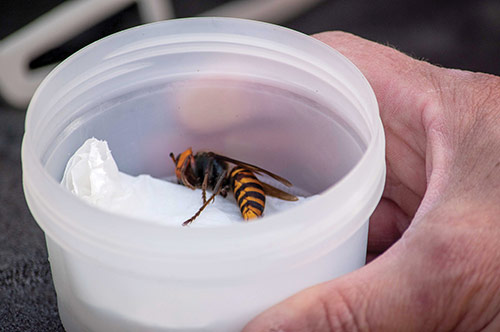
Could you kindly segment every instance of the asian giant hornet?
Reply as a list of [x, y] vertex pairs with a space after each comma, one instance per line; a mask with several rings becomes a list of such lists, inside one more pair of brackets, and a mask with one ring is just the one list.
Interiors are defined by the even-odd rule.
[[[176, 157], [171, 152], [170, 155], [175, 165], [175, 173], [179, 184], [181, 184], [192, 189], [198, 188], [202, 188], [202, 194], [203, 204], [197, 212], [189, 219], [181, 225], [186, 226], [196, 219], [210, 202], [219, 194], [223, 197], [227, 196], [228, 191], [232, 191], [242, 214], [243, 219], [248, 220], [259, 217], [263, 214], [266, 195], [276, 197], [283, 200], [292, 201], [298, 200], [297, 196], [292, 195], [270, 185], [259, 181], [255, 175], [263, 173], [271, 177], [289, 187], [293, 186], [289, 181], [277, 175], [256, 166], [224, 156], [211, 152], [198, 152], [193, 155], [193, 150], [189, 148]], [[208, 200], [206, 198], [206, 189], [210, 189], [214, 192]], [[230, 169], [230, 164], [236, 165]]]

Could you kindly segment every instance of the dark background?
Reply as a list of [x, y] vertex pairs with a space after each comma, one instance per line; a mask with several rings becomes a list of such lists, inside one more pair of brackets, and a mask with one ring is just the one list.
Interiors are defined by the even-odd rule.
[[[500, 75], [500, 0], [447, 1], [423, 0], [402, 0], [398, 1], [382, 0], [327, 0], [282, 25], [310, 34], [327, 30], [344, 30], [381, 43], [390, 45], [416, 58], [424, 59], [440, 66], [451, 67]], [[31, 216], [25, 202], [22, 190], [20, 150], [24, 122], [25, 110], [13, 108], [0, 99], [0, 331], [63, 331], [58, 316], [54, 289], [52, 283], [43, 234]], [[71, 41], [34, 59], [30, 66], [34, 68], [61, 60], [85, 45], [106, 35], [140, 23], [136, 6], [131, 6], [125, 10], [90, 29]], [[24, 1], [0, 0], [0, 40], [62, 2], [54, 0]], [[224, 0], [176, 0], [174, 6], [177, 17], [192, 16], [228, 1]]]

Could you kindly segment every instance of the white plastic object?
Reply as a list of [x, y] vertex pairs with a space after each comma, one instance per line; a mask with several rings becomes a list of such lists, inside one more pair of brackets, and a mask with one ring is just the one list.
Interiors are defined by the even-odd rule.
[[[360, 71], [341, 54], [309, 36], [271, 24], [239, 19], [215, 18], [197, 18], [153, 23], [119, 33], [88, 46], [58, 66], [38, 88], [28, 109], [22, 155], [25, 196], [34, 217], [45, 233], [61, 319], [67, 331], [238, 331], [258, 313], [302, 289], [347, 273], [364, 265], [366, 252], [368, 219], [380, 198], [385, 181], [384, 136], [375, 95]], [[285, 212], [270, 216], [263, 222], [242, 223], [218, 228], [174, 228], [103, 212], [76, 198], [59, 184], [68, 159], [85, 140], [93, 136], [106, 140], [120, 168], [130, 174], [146, 173], [158, 177], [172, 176], [174, 169], [168, 154], [181, 152], [189, 146], [195, 151], [206, 149], [247, 161], [287, 178], [297, 187], [318, 197]]]
[[[28, 103], [40, 82], [55, 65], [49, 65], [32, 70], [29, 69], [29, 63], [38, 56], [88, 29], [100, 21], [116, 13], [135, 2], [137, 3], [141, 20], [145, 23], [168, 19], [176, 16], [171, 0], [87, 0], [85, 1], [69, 1], [63, 3], [16, 32], [0, 41], [0, 93], [8, 102], [17, 107], [24, 108]], [[237, 0], [222, 5], [199, 15], [204, 16], [230, 16], [254, 19], [272, 22], [281, 22], [292, 17], [323, 0]]]
[[135, 0], [110, 0], [106, 1], [96, 0], [80, 1], [65, 2], [26, 26], [0, 41], [0, 82], [0, 91], [3, 97], [14, 106], [25, 107], [38, 85], [54, 66], [48, 66], [32, 70], [28, 69], [30, 61], [47, 51], [58, 46], [72, 37], [84, 31], [105, 18], [131, 4]]

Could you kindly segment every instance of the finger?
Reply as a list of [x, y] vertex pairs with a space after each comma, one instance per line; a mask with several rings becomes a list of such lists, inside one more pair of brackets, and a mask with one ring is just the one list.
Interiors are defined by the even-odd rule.
[[380, 110], [380, 115], [384, 126], [386, 137], [387, 180], [384, 196], [388, 197], [398, 204], [408, 216], [413, 216], [420, 204], [427, 187], [426, 163], [432, 161], [427, 154], [427, 140], [423, 112], [436, 97], [432, 92], [435, 88], [430, 78], [435, 76], [436, 67], [414, 59], [392, 48], [372, 42], [350, 34], [341, 32], [327, 32], [313, 36], [339, 51], [352, 61], [362, 72], [371, 84], [376, 95]]
[[[419, 94], [415, 93], [415, 90], [426, 93], [428, 88], [434, 88], [430, 84], [428, 76], [429, 72], [434, 67], [428, 63], [417, 60], [391, 47], [367, 40], [351, 34], [339, 31], [331, 31], [313, 35], [313, 37], [325, 43], [340, 52], [356, 65], [366, 77], [372, 86], [378, 97], [382, 95], [384, 102], [388, 100], [388, 104], [394, 104], [393, 99], [407, 101], [398, 105], [410, 105], [415, 108], [420, 108], [419, 105], [412, 104], [409, 102], [418, 101]], [[392, 107], [390, 112], [407, 111], [406, 109], [400, 109]]]
[[414, 151], [426, 151], [426, 140], [424, 127], [422, 121], [422, 112], [434, 96], [430, 91], [434, 91], [433, 83], [429, 78], [436, 67], [424, 62], [416, 60], [392, 48], [346, 33], [338, 31], [317, 34], [313, 36], [343, 54], [357, 66], [368, 80], [374, 91], [378, 102], [383, 122], [405, 138]]
[[409, 143], [412, 133], [406, 128], [402, 128], [400, 133], [390, 126], [396, 126], [395, 121], [390, 121], [385, 123], [386, 145], [387, 179], [384, 196], [391, 199], [402, 208], [404, 212], [410, 216], [414, 216], [416, 211], [419, 206], [427, 187], [426, 168], [426, 160], [425, 151], [418, 151]]
[[383, 197], [370, 219], [368, 238], [368, 252], [373, 254], [376, 253], [382, 253], [395, 243], [409, 226], [411, 219], [398, 205], [391, 200]]
[[377, 260], [354, 272], [344, 277], [318, 285], [301, 292], [266, 311], [247, 325], [243, 332], [269, 332], [273, 331], [292, 332], [351, 331], [422, 331], [429, 330], [432, 322], [424, 317], [425, 309], [415, 302], [412, 289], [420, 285], [412, 281], [413, 275], [406, 266], [408, 262], [401, 261], [399, 254], [383, 255]]

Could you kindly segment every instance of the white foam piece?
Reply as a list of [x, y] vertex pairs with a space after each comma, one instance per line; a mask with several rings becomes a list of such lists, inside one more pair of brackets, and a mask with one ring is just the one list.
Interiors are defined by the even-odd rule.
[[[163, 224], [179, 226], [196, 212], [202, 204], [201, 189], [192, 190], [184, 186], [164, 180], [154, 178], [149, 175], [132, 176], [119, 171], [106, 142], [91, 137], [74, 154], [68, 161], [61, 184], [77, 196], [94, 206], [112, 212]], [[216, 196], [214, 203], [210, 204], [189, 227], [196, 227], [219, 226], [243, 222], [239, 209], [230, 192], [227, 198]], [[301, 202], [310, 198], [299, 197], [299, 201], [294, 202], [286, 201], [271, 197], [266, 197], [265, 216], [273, 214], [295, 206]]]

